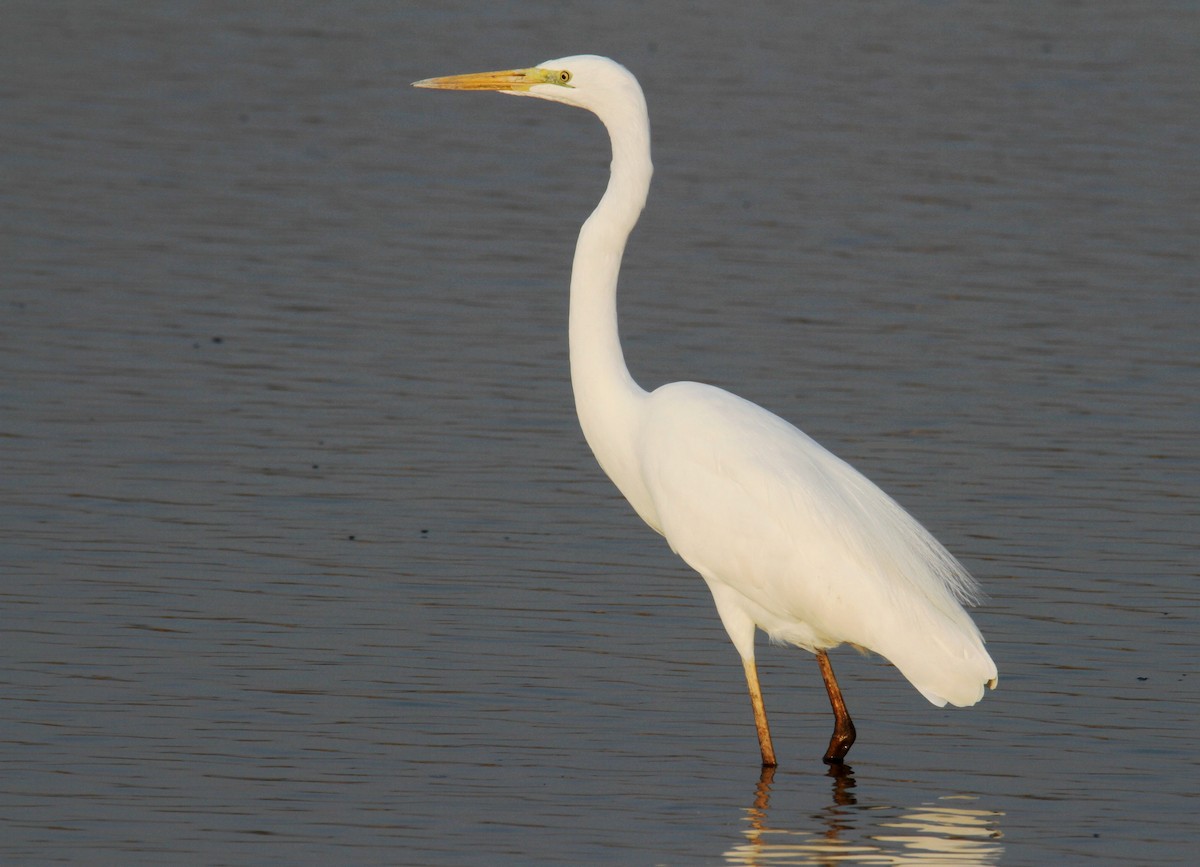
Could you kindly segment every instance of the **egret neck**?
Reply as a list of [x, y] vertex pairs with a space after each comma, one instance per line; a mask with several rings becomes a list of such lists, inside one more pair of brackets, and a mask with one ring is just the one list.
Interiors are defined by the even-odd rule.
[[619, 272], [626, 242], [645, 204], [653, 169], [650, 157], [649, 123], [641, 93], [635, 103], [607, 103], [599, 113], [612, 139], [611, 177], [604, 196], [580, 230], [572, 269], [569, 323], [570, 366], [575, 403], [582, 430], [600, 465], [644, 519], [658, 530], [658, 521], [641, 480], [635, 446], [642, 407], [649, 396], [629, 374], [620, 344], [616, 298]]

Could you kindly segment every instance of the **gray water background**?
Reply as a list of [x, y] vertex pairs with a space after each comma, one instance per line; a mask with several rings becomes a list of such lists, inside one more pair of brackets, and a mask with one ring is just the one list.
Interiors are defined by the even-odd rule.
[[[900, 3], [466, 2], [129, 3], [4, 3], [0, 48], [0, 860], [7, 864], [464, 864], [1193, 863], [1200, 813], [1197, 537], [1200, 17], [1195, 2]], [[654, 125], [656, 182], [623, 271], [622, 327], [630, 368], [644, 385], [694, 378], [725, 386], [786, 416], [893, 493], [966, 562], [990, 595], [975, 616], [1001, 669], [1000, 688], [971, 710], [934, 710], [882, 660], [833, 654], [860, 732], [848, 776], [830, 777], [819, 760], [831, 723], [812, 656], [792, 648], [759, 649], [781, 768], [762, 780], [741, 670], [702, 585], [631, 512], [594, 464], [574, 421], [566, 363], [566, 287], [575, 233], [604, 186], [608, 153], [600, 125], [586, 113], [527, 100], [411, 90], [417, 77], [523, 65], [584, 50], [619, 57], [644, 81]]]

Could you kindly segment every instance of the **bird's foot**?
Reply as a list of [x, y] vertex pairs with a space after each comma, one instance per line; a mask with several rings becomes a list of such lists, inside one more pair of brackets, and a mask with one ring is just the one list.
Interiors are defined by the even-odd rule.
[[840, 725], [834, 731], [823, 759], [826, 764], [833, 765], [841, 765], [846, 755], [855, 741], [856, 733], [852, 722], [847, 719], [845, 727]]

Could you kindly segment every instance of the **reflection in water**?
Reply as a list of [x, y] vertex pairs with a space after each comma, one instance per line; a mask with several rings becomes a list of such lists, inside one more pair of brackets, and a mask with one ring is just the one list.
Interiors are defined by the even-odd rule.
[[818, 829], [772, 827], [768, 821], [770, 791], [776, 769], [764, 768], [757, 787], [753, 805], [747, 811], [750, 827], [745, 832], [748, 841], [729, 850], [724, 856], [729, 863], [750, 865], [879, 864], [941, 864], [982, 865], [998, 863], [1003, 852], [998, 822], [1002, 813], [959, 806], [957, 802], [974, 801], [970, 796], [948, 796], [911, 808], [859, 806], [853, 791], [856, 783], [850, 766], [830, 767], [828, 774], [832, 779], [832, 803], [813, 816], [820, 824]]

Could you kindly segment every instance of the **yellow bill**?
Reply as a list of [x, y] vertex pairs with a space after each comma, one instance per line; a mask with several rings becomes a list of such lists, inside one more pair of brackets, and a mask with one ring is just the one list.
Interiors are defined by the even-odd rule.
[[566, 70], [557, 70], [534, 67], [533, 68], [474, 73], [425, 79], [413, 83], [413, 87], [473, 91], [509, 91], [522, 92], [538, 85], [553, 85], [570, 87], [571, 73]]

